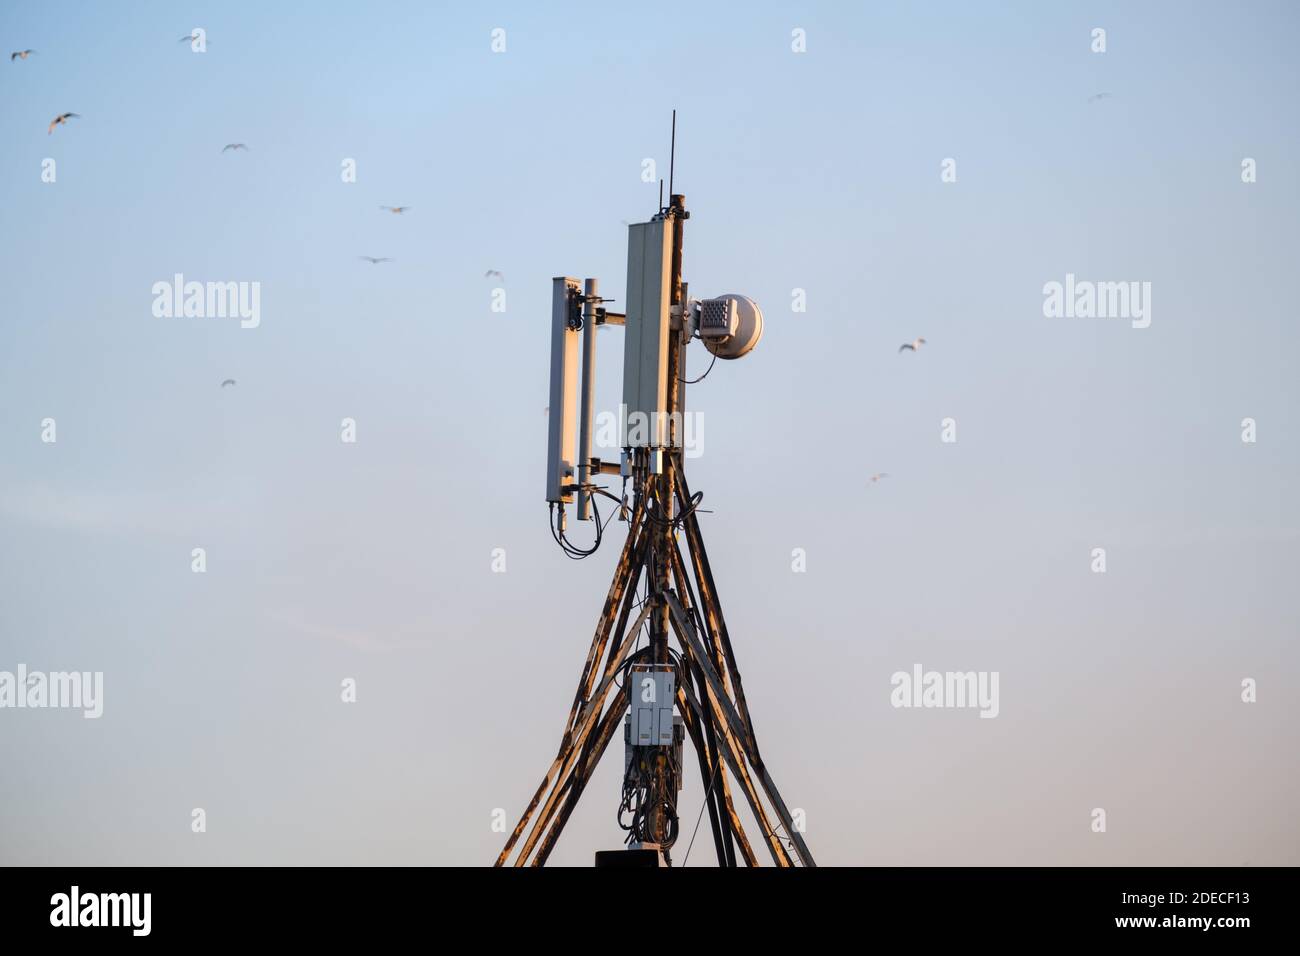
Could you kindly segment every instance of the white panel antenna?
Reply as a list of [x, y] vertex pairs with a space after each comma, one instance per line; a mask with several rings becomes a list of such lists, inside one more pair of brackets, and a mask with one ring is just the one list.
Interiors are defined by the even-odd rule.
[[576, 444], [579, 326], [577, 315], [580, 287], [578, 280], [568, 277], [553, 278], [548, 459], [547, 470], [546, 498], [551, 504], [572, 502], [572, 487], [577, 484]]
[[629, 225], [626, 314], [624, 354], [624, 395], [621, 419], [621, 447], [663, 447], [667, 442], [666, 428], [668, 347], [671, 294], [672, 235], [665, 219], [657, 218], [649, 222]]

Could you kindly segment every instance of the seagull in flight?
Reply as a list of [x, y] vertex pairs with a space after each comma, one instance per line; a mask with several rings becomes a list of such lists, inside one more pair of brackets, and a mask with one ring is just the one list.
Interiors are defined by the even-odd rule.
[[1106, 98], [1110, 98], [1114, 95], [1109, 92], [1100, 92], [1089, 97], [1087, 101], [1090, 104]]
[[232, 150], [236, 151], [240, 150], [249, 151], [247, 145], [243, 143], [231, 143], [224, 146], [221, 153]]
[[926, 343], [926, 339], [918, 337], [913, 342], [901, 344], [898, 350], [900, 354], [906, 350], [910, 350], [914, 352], [919, 351], [920, 347]]
[[221, 388], [224, 388], [228, 386], [232, 386], [236, 385], [236, 380], [232, 378], [226, 379], [221, 382]]
[[27, 49], [27, 50], [12, 52], [11, 55], [11, 62], [18, 59], [26, 60], [30, 55], [36, 52], [35, 50]]
[[68, 119], [73, 118], [80, 118], [80, 115], [72, 112], [66, 112], [57, 116], [51, 121], [46, 135], [51, 134], [56, 126], [66, 124]]
[[504, 281], [504, 275], [499, 270], [487, 270], [484, 275], [485, 278], [490, 278], [494, 277], [503, 281]]
[[180, 37], [177, 42], [193, 42], [199, 38], [199, 34], [196, 32], [192, 32], [191, 34]]
[[388, 257], [374, 257], [362, 255], [357, 258], [368, 262], [374, 265], [385, 262], [390, 262], [395, 261]]
[[869, 480], [871, 484], [878, 484], [880, 480], [889, 476], [889, 473], [876, 473], [870, 476]]
[[381, 205], [380, 208], [389, 212], [400, 215], [411, 208], [410, 206], [393, 206]]

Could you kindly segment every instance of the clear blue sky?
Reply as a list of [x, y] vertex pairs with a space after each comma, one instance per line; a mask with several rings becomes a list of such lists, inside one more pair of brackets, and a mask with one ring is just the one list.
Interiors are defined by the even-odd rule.
[[[767, 336], [749, 359], [717, 368], [689, 397], [706, 421], [704, 455], [688, 467], [711, 512], [704, 525], [765, 756], [821, 863], [1298, 863], [1297, 440], [1298, 13], [1291, 3], [218, 4], [42, 2], [0, 9], [0, 191], [0, 668], [104, 670], [106, 715], [0, 711], [0, 863], [491, 862], [500, 846], [491, 810], [516, 818], [554, 752], [620, 539], [588, 563], [567, 562], [547, 535], [543, 483], [550, 276], [599, 276], [605, 295], [623, 296], [626, 221], [654, 213], [658, 186], [640, 181], [643, 158], [667, 172], [669, 114], [678, 109], [677, 187], [689, 204], [685, 274], [694, 295], [745, 292], [766, 308]], [[926, 668], [1001, 672], [1001, 715], [896, 711], [888, 703], [893, 671]], [[1152, 324], [1043, 317], [1041, 287], [1065, 277], [1152, 282]], [[187, 279], [261, 282], [261, 325], [152, 316], [153, 282]], [[616, 846], [617, 754], [610, 755], [553, 859], [588, 865], [592, 849]], [[621, 332], [609, 332], [600, 366], [601, 403], [616, 404]], [[491, 313], [488, 268], [504, 272], [508, 311]], [[692, 766], [681, 810], [693, 822], [702, 791]], [[206, 54], [176, 41], [196, 25], [208, 31]], [[358, 704], [339, 703], [341, 678], [358, 680]], [[1258, 704], [1238, 701], [1242, 678], [1259, 680]], [[209, 833], [190, 833], [190, 808], [207, 809]], [[1104, 838], [1087, 828], [1097, 806], [1111, 815]], [[190, 573], [191, 548], [207, 548], [208, 573]], [[341, 418], [357, 419], [357, 444], [339, 442]], [[1107, 574], [1089, 572], [1092, 548], [1107, 548]], [[491, 574], [491, 549], [506, 548], [508, 573]], [[1258, 183], [1241, 183], [1242, 158], [1258, 161]], [[943, 418], [957, 419], [958, 442], [939, 442]], [[1090, 52], [1092, 28], [1107, 29], [1107, 53]], [[1258, 420], [1258, 443], [1239, 440], [1246, 416]], [[39, 441], [45, 417], [57, 419], [57, 444]], [[957, 159], [958, 182], [939, 182], [946, 157]], [[82, 115], [47, 135], [49, 120], [67, 110]], [[808, 572], [791, 573], [792, 549], [807, 551]], [[791, 52], [792, 29], [807, 30], [807, 53]], [[358, 182], [340, 181], [343, 159], [357, 160]]]

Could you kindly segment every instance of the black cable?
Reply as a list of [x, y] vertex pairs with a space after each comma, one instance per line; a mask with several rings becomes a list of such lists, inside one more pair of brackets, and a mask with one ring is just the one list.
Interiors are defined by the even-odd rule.
[[704, 373], [696, 379], [690, 380], [679, 378], [678, 380], [684, 384], [696, 384], [704, 380], [711, 371], [717, 359], [716, 353], [713, 353], [713, 357], [708, 367]]
[[[550, 523], [553, 538], [568, 557], [574, 560], [580, 560], [590, 556], [598, 550], [602, 542], [604, 532], [609, 522], [613, 520], [617, 513], [611, 513], [606, 520], [602, 523], [594, 495], [592, 501], [592, 509], [594, 514], [596, 527], [595, 540], [589, 548], [582, 548], [572, 544], [563, 530], [559, 530], [555, 512], [555, 503], [550, 504]], [[614, 497], [607, 492], [598, 488], [591, 489], [612, 498]], [[561, 507], [560, 514], [564, 512]]]
[[593, 486], [589, 489], [589, 493], [603, 495], [621, 506], [622, 506], [623, 502], [620, 498], [607, 491], [606, 489], [597, 486]]
[[702, 501], [703, 491], [697, 491], [688, 500], [688, 507], [668, 521], [658, 517], [647, 507], [645, 513], [646, 518], [662, 528], [677, 530], [686, 519], [697, 510]]
[[[601, 540], [603, 529], [600, 524], [597, 512], [597, 521], [596, 538], [591, 547], [587, 549], [580, 548], [570, 543], [565, 534], [559, 527], [554, 502], [550, 507], [550, 525], [553, 538], [569, 559], [580, 560], [593, 554], [599, 547]], [[563, 511], [562, 506], [559, 512], [560, 519], [562, 519]]]

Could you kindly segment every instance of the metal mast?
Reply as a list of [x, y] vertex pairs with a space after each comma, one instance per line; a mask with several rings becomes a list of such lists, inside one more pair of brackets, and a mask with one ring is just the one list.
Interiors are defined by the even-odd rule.
[[[683, 777], [683, 738], [689, 736], [695, 752], [717, 861], [720, 866], [759, 865], [738, 813], [732, 786], [738, 787], [776, 866], [816, 865], [805, 842], [762, 759], [696, 513], [701, 496], [691, 494], [683, 469], [684, 353], [693, 338], [701, 338], [717, 358], [738, 358], [761, 337], [762, 320], [755, 304], [739, 295], [692, 303], [681, 275], [686, 200], [670, 186], [669, 202], [647, 225], [630, 227], [628, 314], [607, 313], [600, 305], [597, 281], [556, 278], [553, 314], [551, 440], [547, 493], [553, 509], [553, 533], [571, 557], [586, 557], [599, 545], [602, 531], [598, 513], [596, 546], [578, 550], [564, 538], [564, 505], [576, 494], [579, 520], [586, 520], [596, 495], [611, 497], [629, 512], [627, 532], [555, 758], [498, 857], [496, 865], [544, 865], [600, 759], [621, 725], [625, 726], [625, 772], [619, 817], [631, 846], [652, 853], [658, 864], [671, 863], [671, 849], [683, 829], [675, 808]], [[662, 435], [642, 444], [626, 439], [622, 466], [591, 457], [591, 409], [596, 325], [625, 323], [629, 345], [624, 377], [637, 376], [632, 394], [648, 388], [666, 418]], [[653, 283], [639, 280], [642, 252], [655, 266], [646, 273], [666, 280], [667, 305], [654, 320], [642, 317], [641, 302], [659, 303]], [[630, 486], [630, 504], [593, 484], [594, 477], [620, 473]], [[581, 413], [576, 395], [577, 334], [584, 334]], [[597, 854], [597, 865], [634, 865], [621, 853]], [[736, 309], [739, 299], [753, 307], [743, 322]], [[579, 446], [573, 447], [574, 418], [581, 427]]]

